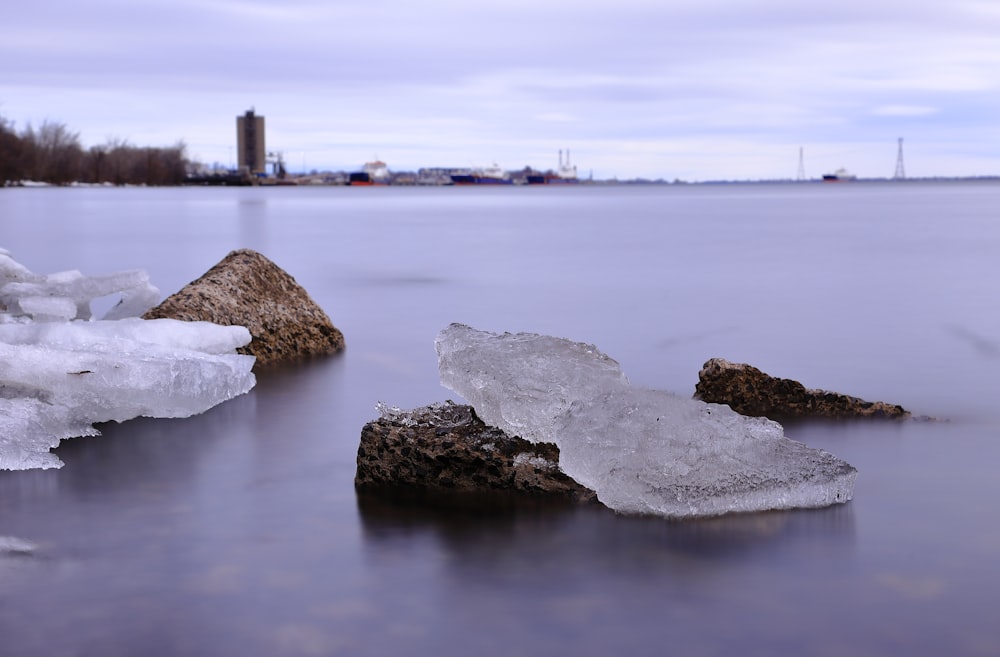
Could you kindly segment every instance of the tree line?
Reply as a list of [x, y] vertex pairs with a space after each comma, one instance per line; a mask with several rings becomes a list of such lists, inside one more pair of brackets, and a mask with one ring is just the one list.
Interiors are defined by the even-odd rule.
[[81, 145], [79, 134], [71, 131], [64, 124], [46, 120], [36, 129], [30, 125], [19, 131], [9, 122], [0, 116], [0, 187], [27, 181], [43, 182], [55, 185], [67, 185], [73, 183], [109, 183], [115, 185], [178, 185], [184, 181], [188, 165], [185, 153], [186, 147], [182, 141], [170, 147], [137, 147], [120, 138], [111, 138], [104, 144], [85, 148]]

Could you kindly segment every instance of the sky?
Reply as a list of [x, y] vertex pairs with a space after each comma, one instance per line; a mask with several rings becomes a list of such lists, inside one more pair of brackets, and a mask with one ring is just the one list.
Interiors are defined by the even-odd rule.
[[123, 138], [137, 146], [168, 146], [183, 141], [192, 160], [229, 166], [235, 162], [236, 117], [251, 108], [266, 119], [267, 150], [281, 153], [289, 171], [353, 170], [378, 157], [395, 172], [430, 167], [556, 168], [560, 150], [567, 151], [582, 177], [702, 180], [796, 179], [800, 161], [810, 179], [842, 167], [861, 177], [893, 177], [901, 138], [907, 177], [1000, 175], [1000, 0], [838, 0], [834, 2], [791, 0], [497, 0], [476, 3], [465, 0], [142, 0], [12, 0], [3, 6], [0, 45], [0, 116], [19, 129], [48, 120], [64, 124], [88, 147]]

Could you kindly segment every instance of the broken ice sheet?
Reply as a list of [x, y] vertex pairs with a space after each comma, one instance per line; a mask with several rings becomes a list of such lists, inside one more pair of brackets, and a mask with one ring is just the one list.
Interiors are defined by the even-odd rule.
[[489, 421], [509, 433], [535, 442], [551, 440], [554, 420], [574, 402], [592, 390], [601, 390], [628, 383], [617, 362], [602, 353], [594, 346], [544, 335], [525, 333], [497, 335], [458, 324], [454, 324], [437, 335], [436, 343], [442, 384], [464, 396], [479, 413], [481, 406], [493, 409], [495, 418]]
[[[141, 321], [137, 316], [154, 303], [158, 294], [143, 271], [89, 277], [75, 271], [38, 276], [13, 259], [8, 251], [0, 249], [0, 469], [56, 468], [63, 464], [49, 450], [64, 438], [97, 434], [94, 423], [138, 417], [188, 417], [250, 390], [256, 382], [251, 370], [255, 358], [236, 354], [235, 350], [251, 341], [247, 328], [162, 319]], [[105, 315], [116, 321], [89, 321], [93, 299], [119, 293], [122, 300]]]
[[785, 438], [782, 427], [769, 419], [743, 417], [725, 406], [681, 398], [669, 393], [630, 385], [616, 362], [591, 345], [535, 334], [495, 334], [454, 323], [439, 334], [436, 343], [442, 384], [466, 398], [485, 422], [530, 440], [555, 442], [559, 448], [562, 471], [596, 492], [600, 501], [616, 511], [679, 518], [721, 515], [727, 513], [824, 506], [851, 500], [857, 470], [831, 454]]
[[120, 296], [118, 302], [105, 314], [104, 319], [118, 319], [140, 315], [156, 303], [159, 296], [159, 290], [151, 284], [147, 273], [140, 270], [127, 271], [106, 275], [86, 276], [75, 269], [46, 275], [35, 274], [13, 259], [9, 251], [0, 248], [0, 307], [6, 316], [6, 320], [24, 318], [36, 321], [61, 321], [92, 318], [92, 301], [105, 297]]
[[18, 469], [59, 467], [61, 462], [47, 450], [64, 438], [96, 434], [93, 423], [125, 420], [137, 417], [186, 417], [200, 413], [222, 402], [249, 391], [256, 382], [251, 370], [255, 358], [232, 351], [251, 340], [247, 328], [164, 319], [144, 320], [133, 318], [115, 321], [88, 321], [0, 324], [0, 469]]

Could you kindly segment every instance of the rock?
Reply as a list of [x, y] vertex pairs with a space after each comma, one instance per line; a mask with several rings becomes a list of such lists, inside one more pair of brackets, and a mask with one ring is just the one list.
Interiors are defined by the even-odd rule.
[[735, 364], [720, 358], [713, 358], [706, 362], [700, 372], [695, 391], [695, 398], [711, 403], [725, 404], [742, 415], [775, 419], [785, 419], [809, 417], [836, 418], [858, 418], [863, 417], [901, 419], [909, 417], [910, 413], [901, 406], [878, 401], [872, 402], [837, 393], [807, 388], [797, 381], [769, 376], [758, 369], [747, 364]]
[[488, 426], [480, 420], [470, 406], [447, 402], [407, 411], [383, 407], [381, 417], [364, 425], [357, 456], [356, 489], [375, 490], [386, 487], [403, 487], [421, 491], [475, 494], [484, 493], [510, 493], [530, 497], [545, 497], [577, 502], [592, 502], [596, 500], [595, 493], [580, 485], [559, 469], [559, 449], [552, 443], [533, 443], [518, 437], [511, 437], [499, 429]]
[[248, 328], [252, 337], [251, 343], [238, 352], [257, 357], [256, 365], [263, 366], [336, 353], [344, 349], [344, 337], [321, 308], [315, 303], [293, 277], [258, 252], [247, 249], [234, 250], [202, 276], [145, 313], [143, 319], [170, 318], [188, 321], [205, 321], [225, 325], [240, 325]]

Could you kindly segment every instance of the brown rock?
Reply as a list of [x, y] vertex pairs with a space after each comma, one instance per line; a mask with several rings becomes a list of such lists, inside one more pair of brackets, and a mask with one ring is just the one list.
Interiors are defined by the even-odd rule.
[[256, 356], [256, 365], [264, 366], [338, 352], [344, 349], [344, 337], [325, 313], [290, 275], [258, 252], [246, 248], [232, 252], [202, 276], [145, 313], [143, 319], [170, 318], [187, 321], [207, 321], [223, 325], [241, 325], [247, 327], [252, 337], [252, 342], [238, 352]]
[[479, 419], [471, 406], [446, 402], [408, 411], [393, 409], [384, 411], [381, 417], [364, 425], [358, 451], [355, 484], [358, 490], [377, 490], [384, 487], [403, 487], [424, 492], [473, 493], [512, 493], [523, 496], [560, 498], [569, 501], [596, 502], [596, 494], [562, 472], [558, 465], [559, 451], [556, 445], [549, 443], [533, 443], [518, 437], [511, 437], [498, 428], [488, 426]]
[[761, 416], [776, 420], [802, 417], [847, 418], [867, 417], [901, 419], [911, 415], [903, 407], [882, 402], [871, 402], [838, 393], [806, 388], [797, 381], [772, 377], [747, 364], [735, 364], [720, 358], [713, 358], [706, 362], [699, 374], [699, 379], [695, 391], [695, 398], [712, 403], [726, 404], [738, 413], [749, 416]]

